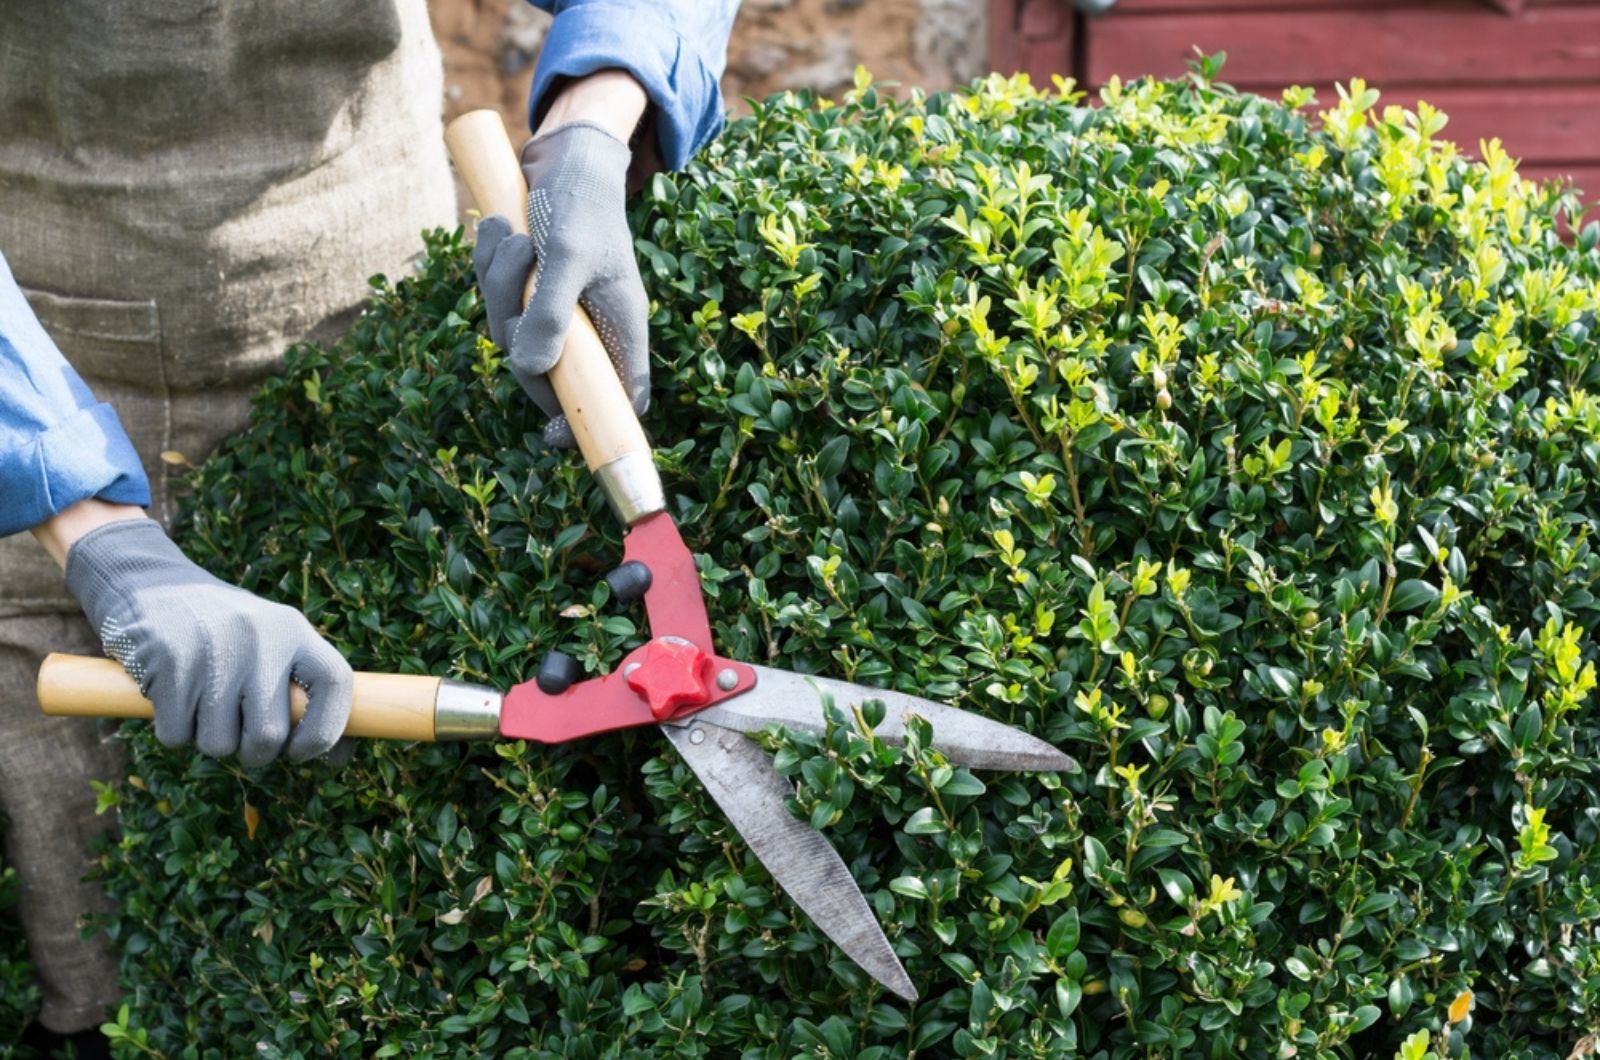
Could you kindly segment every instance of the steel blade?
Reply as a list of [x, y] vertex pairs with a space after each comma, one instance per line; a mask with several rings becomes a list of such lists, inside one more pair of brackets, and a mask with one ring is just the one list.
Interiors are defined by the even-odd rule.
[[1080, 768], [1076, 761], [1043, 740], [1005, 724], [933, 700], [827, 678], [752, 665], [757, 677], [755, 689], [697, 714], [722, 727], [756, 733], [770, 725], [821, 733], [826, 729], [822, 695], [828, 695], [848, 719], [852, 707], [871, 699], [885, 703], [885, 717], [875, 731], [879, 738], [896, 747], [904, 741], [906, 716], [919, 714], [932, 725], [934, 746], [953, 762], [970, 768], [1038, 772], [1075, 772]]
[[914, 1001], [918, 994], [845, 864], [826, 838], [789, 812], [784, 800], [794, 790], [774, 769], [765, 752], [742, 732], [704, 723], [699, 715], [676, 724], [662, 724], [662, 729], [754, 853], [792, 900], [859, 966], [888, 989], [908, 1001]]

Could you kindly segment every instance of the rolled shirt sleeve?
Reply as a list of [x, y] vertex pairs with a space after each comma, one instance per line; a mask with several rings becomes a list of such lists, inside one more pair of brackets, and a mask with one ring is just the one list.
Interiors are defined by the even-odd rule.
[[538, 7], [555, 14], [536, 67], [530, 101], [530, 126], [536, 126], [549, 92], [559, 79], [581, 77], [608, 68], [626, 69], [641, 84], [656, 109], [655, 122], [661, 158], [670, 169], [680, 168], [723, 128], [723, 104], [719, 84], [726, 62], [727, 45], [739, 0], [531, 0]]
[[38, 322], [13, 277], [4, 256], [0, 254], [0, 537], [33, 527], [80, 500], [95, 496], [111, 502], [149, 506], [150, 487], [137, 455], [114, 410], [107, 404], [99, 403]]

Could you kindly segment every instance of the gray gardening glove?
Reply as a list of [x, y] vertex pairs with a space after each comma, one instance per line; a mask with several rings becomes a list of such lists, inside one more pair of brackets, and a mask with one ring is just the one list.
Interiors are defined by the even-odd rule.
[[[473, 259], [493, 341], [508, 353], [511, 371], [528, 395], [551, 417], [543, 436], [551, 445], [572, 446], [573, 434], [545, 374], [559, 359], [570, 321], [580, 301], [592, 319], [636, 412], [642, 415], [649, 402], [648, 303], [634, 254], [633, 236], [626, 222], [624, 201], [630, 156], [627, 146], [593, 122], [576, 121], [530, 141], [522, 151], [522, 165], [529, 189], [529, 237], [513, 233], [504, 216], [489, 216], [479, 225]], [[524, 310], [521, 299], [529, 271], [538, 262], [538, 288]]]
[[[190, 562], [152, 519], [111, 522], [84, 535], [68, 551], [66, 582], [101, 638], [107, 654], [120, 661], [155, 707], [155, 734], [164, 745], [174, 747], [193, 742], [204, 754], [220, 757], [236, 753], [245, 767], [263, 766], [285, 750], [290, 761], [304, 761], [330, 751], [343, 732], [351, 705], [354, 674], [341, 654], [320, 637], [301, 613], [223, 582]], [[308, 710], [291, 732], [289, 685], [292, 679], [308, 691]]]

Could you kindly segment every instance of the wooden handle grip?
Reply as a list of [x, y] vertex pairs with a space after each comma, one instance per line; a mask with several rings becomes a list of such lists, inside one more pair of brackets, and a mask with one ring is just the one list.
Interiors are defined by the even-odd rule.
[[[38, 674], [37, 697], [46, 715], [151, 719], [154, 707], [119, 663], [110, 659], [54, 653], [46, 657]], [[345, 736], [430, 742], [435, 739], [435, 705], [440, 685], [439, 677], [361, 672], [355, 674], [354, 696]], [[297, 723], [306, 709], [306, 694], [298, 685], [291, 685], [291, 712]]]
[[[559, 361], [548, 376], [591, 472], [629, 455], [650, 456], [650, 446], [614, 367], [588, 315], [581, 307], [577, 308]], [[527, 188], [517, 156], [496, 110], [477, 110], [458, 117], [444, 130], [447, 149], [482, 215], [503, 214], [517, 232], [527, 234]], [[533, 292], [537, 276], [531, 276], [524, 300]]]

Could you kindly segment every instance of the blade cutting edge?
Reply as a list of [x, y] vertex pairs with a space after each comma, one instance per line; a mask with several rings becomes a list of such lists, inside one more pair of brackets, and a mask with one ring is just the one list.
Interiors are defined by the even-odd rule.
[[771, 725], [816, 732], [825, 731], [822, 696], [827, 694], [847, 717], [852, 707], [869, 700], [881, 700], [886, 706], [884, 720], [874, 731], [879, 738], [892, 745], [903, 744], [906, 715], [917, 714], [932, 724], [934, 746], [955, 763], [972, 768], [1040, 772], [1076, 772], [1080, 767], [1076, 761], [1043, 740], [1005, 724], [933, 700], [832, 679], [754, 665], [756, 689], [703, 711], [698, 715], [720, 726], [745, 732], [758, 732]]
[[854, 962], [885, 987], [907, 1001], [917, 1000], [916, 990], [845, 864], [824, 836], [793, 815], [784, 803], [793, 788], [775, 771], [764, 750], [743, 733], [691, 718], [685, 723], [660, 726], [750, 848], [787, 894]]

